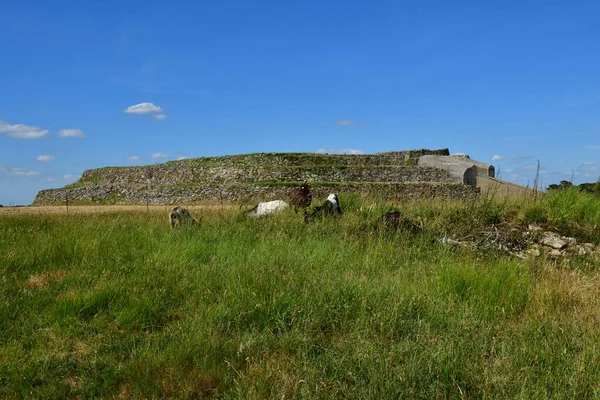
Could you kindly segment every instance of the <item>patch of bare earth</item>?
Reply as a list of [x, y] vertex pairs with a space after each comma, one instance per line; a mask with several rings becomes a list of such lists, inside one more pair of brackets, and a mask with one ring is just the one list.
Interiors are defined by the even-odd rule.
[[66, 381], [69, 385], [71, 389], [79, 389], [82, 385], [82, 384], [81, 380], [77, 377], [70, 377], [66, 378]]
[[42, 274], [34, 275], [30, 276], [25, 283], [28, 289], [40, 289], [46, 286], [48, 283], [61, 280], [65, 275], [65, 271], [57, 270], [59, 271], [47, 272]]

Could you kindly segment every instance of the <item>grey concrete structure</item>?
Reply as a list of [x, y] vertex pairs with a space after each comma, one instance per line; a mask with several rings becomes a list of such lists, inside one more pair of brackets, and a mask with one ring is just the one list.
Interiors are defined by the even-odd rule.
[[448, 156], [424, 155], [419, 158], [418, 163], [419, 167], [437, 167], [445, 170], [452, 179], [456, 182], [466, 184], [464, 185], [476, 186], [478, 170], [477, 166], [468, 158], [460, 156]]
[[467, 155], [451, 155], [451, 157], [469, 162], [477, 167], [477, 176], [481, 177], [490, 178], [495, 178], [495, 168], [493, 165], [474, 160], [473, 160]]

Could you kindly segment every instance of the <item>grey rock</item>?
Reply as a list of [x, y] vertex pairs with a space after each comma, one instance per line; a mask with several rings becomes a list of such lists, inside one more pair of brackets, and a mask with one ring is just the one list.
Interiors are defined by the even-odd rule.
[[583, 256], [590, 255], [591, 253], [587, 251], [587, 249], [583, 246], [577, 246], [576, 248], [578, 256]]
[[552, 249], [548, 254], [551, 256], [558, 257], [563, 256], [564, 254], [563, 252], [557, 249]]
[[551, 232], [544, 232], [540, 238], [539, 243], [557, 250], [561, 250], [567, 247], [569, 243], [565, 240], [555, 233]]
[[539, 249], [537, 248], [532, 248], [528, 250], [527, 253], [533, 257], [537, 257], [541, 254]]
[[539, 225], [535, 224], [529, 224], [528, 226], [528, 230], [532, 232], [538, 232], [542, 230], [543, 230]]

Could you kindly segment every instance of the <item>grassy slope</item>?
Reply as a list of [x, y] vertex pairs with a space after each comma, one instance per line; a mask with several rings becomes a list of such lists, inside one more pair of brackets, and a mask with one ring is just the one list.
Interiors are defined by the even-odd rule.
[[346, 199], [346, 212], [341, 220], [318, 221], [305, 225], [293, 212], [264, 220], [245, 220], [231, 210], [206, 212], [202, 229], [170, 233], [163, 214], [128, 213], [89, 215], [19, 215], [0, 218], [0, 398], [115, 397], [212, 397], [232, 398], [301, 397], [324, 398], [482, 398], [591, 398], [600, 396], [600, 329], [599, 323], [600, 286], [597, 261], [576, 260], [567, 264], [541, 259], [523, 262], [493, 254], [479, 255], [442, 246], [437, 239], [446, 230], [466, 230], [507, 219], [514, 225], [535, 221], [597, 243], [600, 220], [600, 200], [568, 190], [548, 196], [541, 203], [521, 205], [481, 201], [477, 204], [417, 203], [400, 206], [407, 215], [425, 217], [424, 233], [391, 235], [372, 230], [369, 225], [385, 208], [363, 209], [354, 198]]

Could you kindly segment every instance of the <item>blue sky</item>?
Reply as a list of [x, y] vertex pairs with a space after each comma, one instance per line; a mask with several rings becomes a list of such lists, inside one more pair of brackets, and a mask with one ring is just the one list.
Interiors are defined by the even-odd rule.
[[600, 66], [600, 2], [596, 1], [330, 1], [119, 1], [6, 1], [0, 2], [0, 54], [0, 204], [30, 204], [39, 189], [59, 187], [76, 180], [85, 169], [107, 166], [145, 165], [180, 158], [259, 152], [375, 152], [408, 149], [449, 147], [452, 153], [466, 153], [475, 159], [499, 166], [502, 179], [532, 184], [538, 159], [544, 185], [574, 177], [575, 183], [595, 182], [600, 175]]

